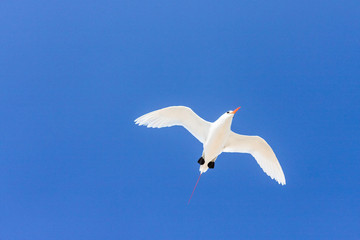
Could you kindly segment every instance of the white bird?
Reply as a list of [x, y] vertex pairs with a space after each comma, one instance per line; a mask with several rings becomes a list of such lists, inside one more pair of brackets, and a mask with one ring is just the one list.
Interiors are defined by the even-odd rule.
[[[252, 155], [265, 173], [280, 184], [285, 185], [286, 183], [285, 176], [274, 152], [264, 139], [258, 136], [249, 136], [237, 134], [231, 131], [231, 126], [234, 115], [240, 108], [240, 107], [232, 111], [228, 111], [219, 117], [216, 121], [212, 123], [205, 120], [200, 117], [188, 107], [182, 106], [172, 106], [148, 113], [136, 119], [135, 123], [139, 125], [144, 125], [150, 128], [158, 128], [176, 126], [183, 126], [196, 138], [203, 144], [203, 151], [202, 155], [198, 161], [200, 165], [200, 176], [210, 168], [214, 168], [215, 162], [218, 156], [223, 152], [231, 152], [248, 153]], [[196, 188], [197, 182], [194, 189]]]

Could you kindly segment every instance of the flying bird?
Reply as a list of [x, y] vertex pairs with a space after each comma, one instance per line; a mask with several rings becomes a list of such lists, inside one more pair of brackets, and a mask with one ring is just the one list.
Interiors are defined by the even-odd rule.
[[241, 108], [239, 107], [232, 111], [227, 111], [222, 115], [213, 123], [207, 121], [198, 116], [194, 111], [188, 107], [182, 106], [171, 106], [148, 113], [136, 119], [135, 123], [139, 125], [143, 125], [149, 128], [158, 128], [176, 126], [182, 126], [186, 129], [203, 144], [203, 152], [198, 162], [200, 165], [200, 175], [193, 191], [193, 193], [200, 178], [201, 174], [206, 172], [209, 168], [213, 170], [217, 157], [223, 152], [229, 152], [248, 153], [252, 155], [265, 173], [280, 184], [285, 185], [286, 183], [285, 176], [274, 152], [264, 139], [258, 136], [248, 136], [235, 133], [231, 130], [231, 126], [235, 113]]

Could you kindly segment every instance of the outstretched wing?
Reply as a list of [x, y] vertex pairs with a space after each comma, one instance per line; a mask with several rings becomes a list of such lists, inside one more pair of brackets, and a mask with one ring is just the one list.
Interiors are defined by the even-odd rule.
[[176, 126], [182, 126], [188, 130], [192, 135], [198, 139], [201, 143], [205, 142], [208, 134], [211, 123], [202, 119], [195, 113], [189, 108], [184, 106], [173, 106], [151, 112], [140, 117], [135, 120], [135, 123], [141, 126], [142, 125], [153, 128], [158, 128]]
[[266, 174], [270, 176], [271, 178], [276, 180], [280, 184], [285, 185], [286, 183], [285, 177], [281, 167], [278, 161], [276, 156], [271, 148], [264, 139], [258, 136], [247, 136], [238, 134], [231, 132], [228, 140], [224, 148], [224, 152], [230, 152], [249, 153], [255, 158], [257, 162]]

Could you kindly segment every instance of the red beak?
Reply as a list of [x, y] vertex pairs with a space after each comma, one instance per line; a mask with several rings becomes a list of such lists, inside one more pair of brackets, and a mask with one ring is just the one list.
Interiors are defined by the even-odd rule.
[[233, 114], [234, 114], [242, 107], [238, 107], [238, 108], [231, 112]]

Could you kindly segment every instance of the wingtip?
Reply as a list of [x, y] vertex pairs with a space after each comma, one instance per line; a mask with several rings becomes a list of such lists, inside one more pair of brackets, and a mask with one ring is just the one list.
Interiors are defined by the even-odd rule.
[[141, 122], [141, 117], [139, 117], [135, 119], [134, 122], [135, 124], [140, 126], [144, 124]]
[[285, 184], [286, 186], [286, 180], [284, 179], [280, 179], [282, 180], [277, 180], [277, 181], [279, 184], [284, 186]]

